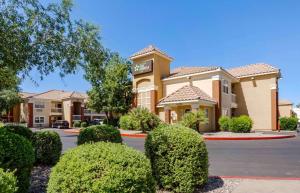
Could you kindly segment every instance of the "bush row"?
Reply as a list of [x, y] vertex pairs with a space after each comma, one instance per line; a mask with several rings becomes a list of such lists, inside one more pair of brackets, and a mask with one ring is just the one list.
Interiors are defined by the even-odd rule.
[[253, 122], [252, 121], [250, 117], [245, 115], [242, 115], [242, 116], [230, 118], [231, 117], [223, 116], [221, 117], [218, 122], [222, 131], [229, 131], [237, 133], [249, 133], [251, 130]]
[[76, 128], [80, 128], [78, 127], [85, 128], [89, 126], [89, 124], [85, 121], [74, 121], [73, 126]]
[[[34, 164], [38, 164], [53, 165], [57, 162], [60, 156], [62, 148], [62, 144], [59, 136], [56, 132], [52, 131], [39, 131], [34, 133], [28, 128], [23, 126], [13, 125], [7, 125], [0, 128], [0, 168], [2, 168], [6, 171], [15, 171], [14, 174], [17, 178], [17, 182], [18, 192], [27, 192], [29, 185], [31, 170]], [[12, 185], [8, 186], [14, 189]]]
[[298, 119], [297, 117], [281, 117], [279, 120], [280, 124], [280, 128], [283, 130], [290, 130], [292, 131], [297, 129]]
[[158, 116], [152, 113], [146, 108], [139, 108], [132, 109], [128, 114], [121, 117], [119, 123], [121, 128], [127, 130], [140, 130], [144, 132], [153, 130], [154, 128], [158, 127], [161, 122], [161, 121]]

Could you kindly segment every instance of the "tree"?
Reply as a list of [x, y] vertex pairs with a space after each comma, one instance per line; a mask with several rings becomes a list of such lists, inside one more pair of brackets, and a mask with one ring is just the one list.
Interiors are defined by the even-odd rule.
[[[75, 73], [78, 66], [84, 66], [90, 63], [102, 65], [105, 56], [105, 51], [100, 42], [99, 29], [93, 25], [80, 20], [71, 20], [70, 15], [72, 4], [72, 0], [62, 0], [60, 4], [55, 3], [43, 4], [36, 0], [0, 0], [0, 90], [6, 93], [0, 100], [11, 99], [12, 94], [18, 91], [18, 86], [20, 82], [19, 76], [22, 77], [29, 76], [29, 72], [35, 68], [40, 74], [41, 79], [45, 76], [54, 71], [59, 71], [61, 76], [70, 73]], [[3, 110], [0, 106], [0, 112]], [[9, 100], [7, 103], [11, 104]]]
[[90, 50], [96, 49], [98, 50], [101, 46], [97, 27], [82, 21], [71, 21], [70, 15], [72, 4], [72, 0], [62, 0], [61, 4], [52, 3], [44, 5], [37, 0], [0, 0], [0, 68], [7, 67], [16, 73], [28, 74], [29, 71], [35, 68], [41, 73], [41, 77], [50, 73], [59, 68], [61, 75], [68, 73], [74, 72], [78, 64], [84, 64], [89, 58]]
[[10, 109], [16, 105], [17, 104], [21, 102], [21, 100], [20, 96], [19, 96], [17, 91], [13, 90], [3, 90], [1, 91], [0, 92], [0, 113], [8, 113]]
[[188, 127], [197, 131], [200, 131], [200, 124], [204, 124], [208, 122], [208, 118], [206, 116], [204, 111], [202, 110], [200, 110], [196, 112], [190, 112], [183, 115], [181, 122], [180, 120], [180, 124], [186, 127]]
[[105, 112], [108, 120], [110, 123], [115, 117], [115, 115], [121, 113], [121, 114], [125, 113], [129, 110], [131, 106], [132, 96], [132, 83], [130, 77], [130, 62], [125, 59], [121, 58], [118, 54], [115, 53], [111, 54], [106, 54], [107, 58], [103, 68], [97, 64], [91, 64], [87, 66], [86, 71], [86, 79], [92, 83], [92, 89], [88, 92], [89, 98], [88, 107], [98, 112]]
[[300, 108], [300, 103], [295, 106], [298, 108]]

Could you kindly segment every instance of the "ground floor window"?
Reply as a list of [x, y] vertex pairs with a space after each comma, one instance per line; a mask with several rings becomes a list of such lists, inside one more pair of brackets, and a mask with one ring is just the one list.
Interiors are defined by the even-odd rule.
[[35, 123], [38, 124], [44, 123], [44, 117], [38, 116], [39, 117], [35, 117]]
[[138, 95], [137, 106], [140, 107], [148, 108], [150, 111], [150, 91], [146, 91], [148, 92], [139, 92]]

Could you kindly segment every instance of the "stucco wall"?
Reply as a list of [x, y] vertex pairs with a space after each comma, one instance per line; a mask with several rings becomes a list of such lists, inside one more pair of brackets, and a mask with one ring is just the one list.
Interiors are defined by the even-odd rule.
[[292, 114], [292, 105], [290, 104], [286, 104], [288, 105], [281, 105], [277, 106], [279, 107], [279, 117], [290, 117]]
[[234, 83], [234, 92], [237, 96], [237, 101], [238, 107], [235, 111], [235, 116], [243, 115], [247, 115], [251, 117], [253, 121], [253, 130], [271, 130], [272, 127], [271, 122], [271, 88], [276, 86], [277, 79], [275, 75], [265, 75], [263, 76], [257, 76], [252, 80], [250, 77], [241, 79], [239, 83]]
[[[36, 99], [32, 98], [31, 100], [30, 98], [30, 103], [33, 103], [33, 125], [34, 127], [39, 125], [39, 123], [35, 123], [35, 118], [38, 117], [44, 117], [44, 124], [41, 126], [46, 127], [50, 126], [49, 125], [49, 118], [51, 110], [51, 102], [50, 100], [42, 99]], [[40, 109], [35, 108], [35, 104], [42, 104], [40, 103], [44, 104], [44, 108]]]
[[[231, 92], [232, 94], [231, 85], [231, 80], [227, 77], [223, 76], [222, 78], [221, 76], [221, 83], [222, 81], [221, 86], [222, 100], [221, 105], [222, 103], [222, 115], [225, 115], [225, 111], [227, 112], [227, 116], [231, 116], [231, 109], [232, 97]], [[228, 94], [224, 92], [223, 91], [223, 80], [227, 80], [228, 82]]]

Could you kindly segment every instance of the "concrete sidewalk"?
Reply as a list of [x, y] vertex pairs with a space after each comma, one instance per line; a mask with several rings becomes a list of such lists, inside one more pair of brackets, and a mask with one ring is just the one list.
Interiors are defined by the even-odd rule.
[[267, 180], [257, 179], [259, 180], [253, 179], [243, 179], [233, 191], [232, 193], [295, 193], [300, 192], [300, 180]]

